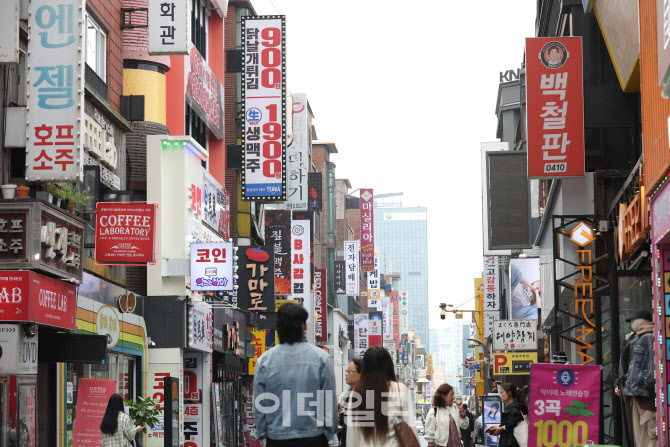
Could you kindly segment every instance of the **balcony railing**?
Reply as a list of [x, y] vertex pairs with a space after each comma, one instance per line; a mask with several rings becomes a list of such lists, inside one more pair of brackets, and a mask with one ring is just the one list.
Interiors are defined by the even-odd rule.
[[109, 100], [108, 93], [108, 87], [107, 85], [88, 64], [85, 64], [85, 79], [86, 83], [102, 97], [107, 101]]

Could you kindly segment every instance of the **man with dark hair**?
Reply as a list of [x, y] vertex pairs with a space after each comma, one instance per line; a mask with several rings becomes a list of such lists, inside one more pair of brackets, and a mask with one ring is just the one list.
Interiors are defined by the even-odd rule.
[[300, 304], [288, 303], [281, 306], [277, 313], [277, 331], [280, 343], [262, 355], [256, 365], [254, 380], [254, 410], [256, 430], [251, 436], [255, 439], [267, 438], [267, 447], [314, 447], [337, 446], [338, 442], [335, 433], [338, 427], [337, 420], [337, 403], [335, 395], [335, 381], [333, 363], [327, 352], [304, 341], [308, 313]]

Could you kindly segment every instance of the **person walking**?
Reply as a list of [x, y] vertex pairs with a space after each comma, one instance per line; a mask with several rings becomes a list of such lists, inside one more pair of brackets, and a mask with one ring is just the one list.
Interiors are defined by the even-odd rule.
[[428, 447], [460, 447], [461, 443], [460, 433], [460, 429], [468, 429], [470, 421], [467, 417], [462, 401], [454, 403], [454, 391], [452, 386], [446, 383], [444, 383], [437, 388], [434, 394], [433, 401], [433, 408], [429, 410], [426, 420], [426, 429], [424, 438], [429, 442]]
[[[502, 402], [505, 403], [506, 407], [502, 414], [501, 421], [501, 425], [493, 425], [488, 427], [485, 431], [493, 436], [500, 436], [498, 447], [527, 447], [527, 425], [525, 417], [528, 415], [528, 409], [523, 391], [517, 388], [514, 384], [507, 383], [500, 386], [500, 397]], [[519, 423], [526, 423], [525, 444], [522, 438], [521, 442], [515, 437], [514, 430]]]
[[346, 434], [347, 430], [346, 421], [346, 415], [349, 405], [349, 401], [353, 390], [357, 385], [360, 380], [362, 370], [363, 360], [359, 358], [350, 359], [348, 367], [345, 373], [345, 380], [349, 388], [342, 394], [340, 402], [339, 424], [342, 428], [338, 435], [341, 447], [346, 447]]
[[351, 397], [346, 419], [347, 428], [346, 445], [352, 447], [399, 447], [400, 444], [395, 432], [395, 422], [405, 422], [418, 441], [415, 424], [415, 410], [412, 406], [410, 393], [407, 387], [397, 381], [393, 362], [388, 351], [380, 346], [368, 348], [364, 354], [362, 372], [360, 380]]
[[466, 416], [469, 422], [468, 424], [468, 428], [466, 429], [461, 428], [460, 430], [462, 443], [463, 443], [463, 447], [472, 447], [473, 445], [474, 420], [474, 416], [469, 410], [467, 404], [463, 404], [463, 409], [465, 410]]
[[129, 415], [124, 412], [124, 398], [119, 394], [113, 394], [110, 398], [100, 426], [102, 438], [102, 447], [126, 447], [134, 445], [135, 435], [141, 432], [143, 428], [140, 424], [135, 427]]
[[254, 393], [254, 410], [256, 429], [251, 435], [254, 440], [267, 439], [267, 447], [314, 447], [337, 446], [337, 402], [335, 396], [335, 378], [332, 360], [326, 351], [304, 341], [304, 335], [308, 314], [302, 305], [292, 303], [286, 303], [280, 307], [277, 313], [277, 328], [280, 344], [264, 353], [258, 360], [253, 381]]

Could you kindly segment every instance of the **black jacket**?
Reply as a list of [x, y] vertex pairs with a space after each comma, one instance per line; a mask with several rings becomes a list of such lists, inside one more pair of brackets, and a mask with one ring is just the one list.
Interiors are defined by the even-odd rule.
[[516, 401], [511, 404], [506, 406], [506, 410], [502, 413], [501, 422], [501, 426], [505, 427], [500, 436], [499, 447], [520, 447], [514, 436], [513, 431], [519, 422], [524, 421], [524, 415], [528, 415], [528, 409], [526, 405]]

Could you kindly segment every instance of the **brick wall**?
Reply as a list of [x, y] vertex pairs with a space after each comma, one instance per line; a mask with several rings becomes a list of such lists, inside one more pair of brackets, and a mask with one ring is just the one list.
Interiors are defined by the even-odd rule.
[[[223, 81], [224, 93], [224, 118], [225, 140], [225, 145], [233, 145], [237, 144], [236, 97], [236, 78], [239, 74], [226, 74]], [[230, 195], [230, 232], [232, 241], [237, 243], [237, 178], [236, 171], [231, 169], [226, 169], [225, 174], [225, 182], [224, 186]], [[227, 17], [225, 18], [224, 33], [224, 50], [236, 49], [235, 37], [236, 19], [236, 8], [234, 4], [229, 4]], [[227, 54], [224, 54], [224, 68], [226, 65], [226, 60]]]
[[[135, 11], [126, 16], [126, 22], [132, 21], [132, 24], [142, 26], [135, 28], [128, 28], [123, 30], [123, 58], [127, 60], [137, 60], [162, 65], [169, 69], [170, 65], [170, 56], [148, 56], [148, 29], [146, 25], [148, 24], [146, 11]], [[123, 7], [128, 8], [148, 8], [148, 0], [123, 0]]]
[[87, 11], [91, 16], [104, 30], [107, 34], [107, 52], [106, 79], [104, 79], [108, 87], [109, 98], [109, 102], [119, 113], [121, 109], [121, 97], [123, 93], [123, 47], [121, 29], [122, 14], [121, 10], [122, 6], [122, 0], [87, 0]]
[[146, 296], [147, 292], [147, 268], [140, 266], [126, 266], [126, 286], [129, 290], [134, 292], [140, 295]]
[[128, 156], [126, 172], [128, 181], [128, 189], [146, 191], [147, 135], [169, 134], [168, 128], [161, 124], [150, 122], [137, 121], [139, 122], [132, 122], [133, 132], [126, 135], [126, 145], [128, 152]]

